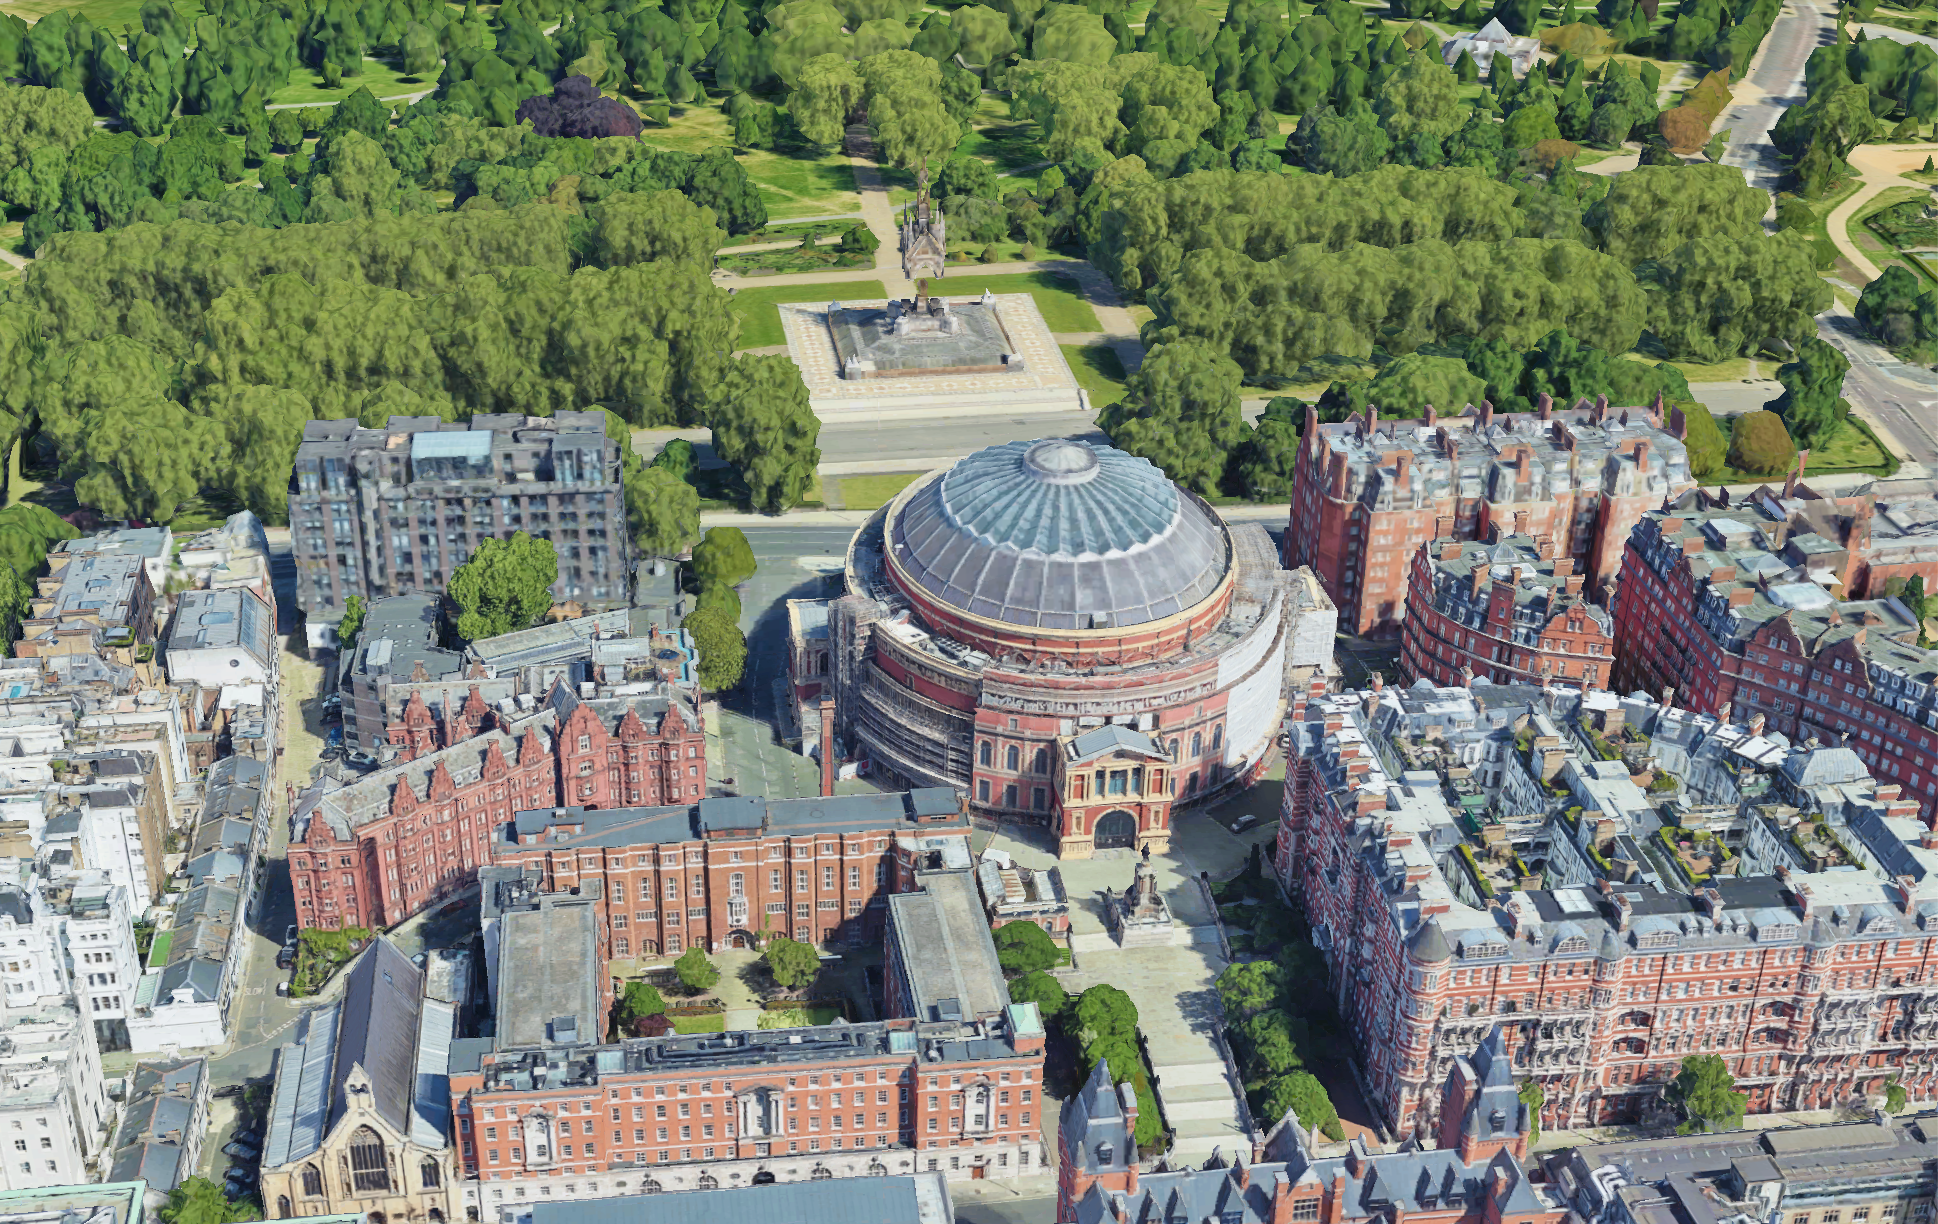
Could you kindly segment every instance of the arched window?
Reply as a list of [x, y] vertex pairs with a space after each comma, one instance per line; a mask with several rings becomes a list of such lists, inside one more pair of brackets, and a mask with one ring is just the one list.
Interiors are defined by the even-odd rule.
[[1211, 751], [1214, 753], [1220, 752], [1222, 745], [1222, 723], [1214, 726], [1211, 744]]
[[1198, 732], [1194, 732], [1191, 741], [1191, 756], [1195, 758], [1203, 754], [1203, 740], [1202, 733]]
[[1006, 751], [1005, 760], [1005, 767], [1008, 771], [1015, 772], [1020, 768], [1020, 755], [1019, 748], [1015, 745], [1009, 745]]
[[663, 1187], [654, 1179], [649, 1178], [642, 1183], [641, 1189], [643, 1193], [650, 1194], [658, 1194], [663, 1192]]
[[1168, 747], [1168, 754], [1173, 761], [1179, 760], [1180, 743], [1179, 739], [1174, 737], [1170, 741]]
[[306, 1197], [321, 1197], [324, 1193], [323, 1180], [319, 1169], [313, 1164], [305, 1164], [301, 1169], [301, 1180], [302, 1194]]
[[439, 1188], [441, 1184], [441, 1170], [435, 1159], [424, 1159], [420, 1165], [420, 1178], [421, 1188], [425, 1190], [434, 1190]]
[[1039, 747], [1035, 750], [1032, 768], [1032, 772], [1039, 774], [1046, 774], [1050, 772], [1048, 748]]
[[993, 751], [991, 743], [987, 741], [982, 741], [979, 746], [979, 765], [986, 767], [992, 765]]
[[818, 1181], [823, 1180], [830, 1180], [833, 1176], [832, 1171], [826, 1167], [821, 1165], [817, 1165], [812, 1170], [810, 1174], [810, 1180]]
[[358, 1130], [352, 1137], [349, 1153], [353, 1191], [360, 1193], [389, 1191], [391, 1187], [384, 1146], [381, 1138], [367, 1126]]
[[700, 1176], [697, 1184], [699, 1189], [714, 1189], [718, 1188], [718, 1181], [714, 1176], [704, 1171]]

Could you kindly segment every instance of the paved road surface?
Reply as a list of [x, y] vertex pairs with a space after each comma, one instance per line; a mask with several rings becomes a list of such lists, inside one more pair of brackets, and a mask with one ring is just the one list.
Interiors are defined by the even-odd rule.
[[1745, 82], [1734, 87], [1738, 100], [1718, 119], [1717, 130], [1727, 129], [1732, 134], [1723, 159], [1725, 164], [1741, 166], [1751, 184], [1775, 192], [1784, 168], [1767, 136], [1786, 108], [1804, 100], [1804, 71], [1810, 52], [1835, 40], [1832, 12], [1806, 0], [1791, 0], [1780, 13]]

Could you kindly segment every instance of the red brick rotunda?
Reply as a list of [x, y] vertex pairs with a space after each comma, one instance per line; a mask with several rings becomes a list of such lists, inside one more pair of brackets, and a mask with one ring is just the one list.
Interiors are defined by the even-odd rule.
[[1267, 766], [1282, 705], [1291, 596], [1268, 533], [1256, 524], [1229, 526], [1203, 501], [1174, 484], [1149, 462], [1107, 446], [1053, 439], [992, 446], [910, 486], [857, 533], [847, 554], [846, 594], [829, 608], [838, 731], [847, 750], [879, 777], [915, 785], [954, 785], [978, 816], [1052, 826], [1065, 856], [1086, 856], [1101, 847], [1167, 847], [1173, 806], [1255, 778]]

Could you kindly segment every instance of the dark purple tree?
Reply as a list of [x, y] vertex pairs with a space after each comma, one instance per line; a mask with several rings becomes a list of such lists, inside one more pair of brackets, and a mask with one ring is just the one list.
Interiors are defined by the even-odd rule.
[[551, 137], [599, 137], [622, 136], [638, 138], [644, 126], [638, 114], [620, 100], [602, 96], [591, 80], [582, 74], [561, 79], [550, 96], [533, 96], [520, 103], [514, 115], [517, 121], [531, 120], [535, 135]]

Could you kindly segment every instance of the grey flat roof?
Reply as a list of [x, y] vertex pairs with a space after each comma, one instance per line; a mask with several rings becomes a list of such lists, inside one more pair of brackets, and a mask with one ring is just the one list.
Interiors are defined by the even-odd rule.
[[918, 1020], [973, 1020], [1001, 1010], [1011, 1001], [972, 871], [925, 872], [919, 876], [922, 891], [890, 895], [890, 938], [896, 942], [900, 964], [910, 983]]
[[586, 1201], [533, 1202], [531, 1224], [719, 1224], [723, 1221], [765, 1220], [783, 1224], [951, 1224], [950, 1202], [939, 1172], [910, 1175], [840, 1178], [668, 1194], [654, 1194]]
[[[603, 809], [570, 807], [531, 809], [515, 813], [513, 827], [517, 836], [545, 835], [546, 843], [586, 846], [612, 846], [695, 839], [717, 832], [803, 837], [922, 827], [915, 821], [957, 815], [962, 808], [952, 787], [875, 794], [777, 799], [744, 796], [711, 798], [692, 805]], [[554, 831], [557, 825], [582, 826], [582, 833]], [[950, 827], [946, 821], [936, 820], [937, 831]]]
[[604, 1020], [599, 1007], [600, 996], [593, 973], [597, 970], [597, 914], [590, 899], [561, 900], [546, 896], [535, 909], [511, 910], [501, 920], [497, 1045], [501, 1048], [602, 1041]]

